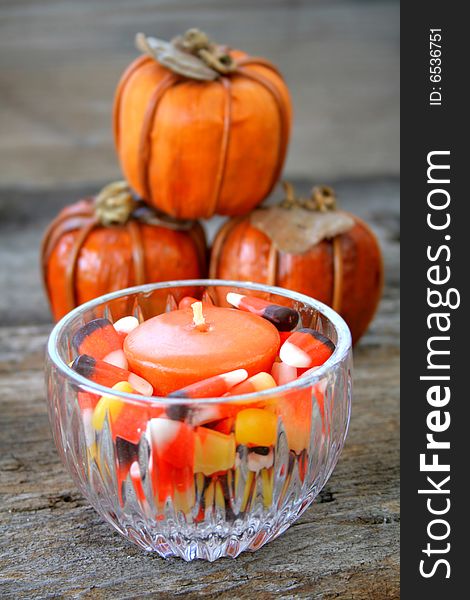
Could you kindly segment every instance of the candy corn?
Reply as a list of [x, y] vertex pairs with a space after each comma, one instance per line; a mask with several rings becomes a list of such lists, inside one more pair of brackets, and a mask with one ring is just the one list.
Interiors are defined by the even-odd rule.
[[242, 310], [261, 316], [269, 321], [280, 331], [291, 331], [298, 324], [299, 318], [299, 313], [295, 310], [285, 306], [274, 304], [259, 298], [229, 292], [226, 297], [228, 303]]
[[265, 372], [261, 372], [256, 374], [235, 386], [231, 388], [229, 392], [225, 395], [229, 396], [247, 394], [257, 392], [276, 387], [276, 382], [270, 374]]
[[[93, 428], [98, 431], [102, 429], [107, 416], [108, 414], [111, 421], [115, 421], [124, 407], [124, 403], [119, 397], [111, 396], [102, 396], [94, 409], [92, 421]], [[116, 384], [113, 388], [119, 391], [131, 393], [133, 391], [131, 387], [127, 382], [123, 381]]]
[[332, 354], [335, 349], [335, 345], [325, 336], [321, 333], [313, 329], [303, 328], [295, 332], [285, 341], [280, 350], [280, 357], [283, 362], [291, 366], [302, 368], [309, 368], [322, 365]]
[[137, 318], [133, 316], [127, 316], [120, 319], [113, 324], [114, 329], [119, 333], [129, 334], [133, 330], [140, 324]]
[[184, 468], [189, 465], [192, 467], [194, 456], [194, 446], [195, 442], [193, 429], [184, 422], [161, 418], [154, 418], [149, 420], [148, 426], [148, 430], [153, 450], [159, 458], [164, 460], [176, 468]]
[[312, 387], [293, 389], [285, 393], [280, 397], [276, 399], [273, 409], [279, 416], [285, 431], [289, 448], [297, 454], [299, 454], [305, 449], [309, 447], [311, 431], [312, 415]]
[[251, 448], [248, 454], [247, 461], [248, 470], [252, 471], [257, 472], [264, 468], [269, 468], [273, 465], [274, 457], [273, 449], [269, 447], [255, 447]]
[[277, 362], [273, 364], [271, 373], [277, 385], [280, 386], [288, 383], [296, 379], [298, 375], [297, 368], [287, 364], [283, 362]]
[[228, 435], [202, 427], [196, 428], [195, 447], [194, 473], [202, 473], [207, 476], [222, 471], [226, 471], [234, 466], [236, 450], [235, 439], [233, 434]]
[[151, 446], [150, 466], [149, 471], [156, 502], [159, 510], [163, 509], [164, 504], [168, 498], [173, 498], [175, 509], [187, 512], [194, 506], [195, 498], [193, 466], [194, 465], [195, 437], [194, 430], [185, 423], [163, 418], [153, 418], [148, 421], [147, 433]]
[[135, 392], [144, 396], [153, 396], [153, 387], [148, 381], [134, 373], [130, 372], [128, 377], [128, 381], [130, 385], [134, 388]]
[[222, 396], [232, 388], [243, 381], [248, 378], [248, 372], [244, 369], [239, 369], [221, 374], [197, 382], [186, 387], [171, 393], [168, 397], [189, 398], [205, 398]]
[[267, 410], [255, 408], [249, 408], [240, 411], [237, 415], [235, 425], [235, 437], [238, 444], [255, 447], [260, 446], [270, 446], [275, 444], [277, 436], [277, 416], [273, 413]]
[[125, 370], [128, 370], [128, 362], [126, 357], [124, 351], [120, 349], [121, 350], [116, 350], [110, 353], [103, 358], [103, 361], [110, 364]]
[[[131, 402], [127, 402], [118, 397], [111, 395], [102, 396], [97, 404], [93, 412], [92, 423], [93, 428], [98, 432], [103, 428], [106, 419], [108, 419], [112, 432], [113, 438], [121, 437], [123, 439], [134, 444], [138, 444], [142, 435], [146, 428], [149, 417], [149, 410], [146, 405]], [[129, 393], [133, 393], [133, 387], [126, 381], [122, 381], [113, 386], [113, 390]]]
[[123, 342], [121, 337], [108, 319], [101, 318], [90, 321], [80, 328], [75, 334], [72, 339], [72, 348], [79, 354], [86, 354], [97, 359], [102, 359], [107, 355], [115, 350], [122, 349]]
[[113, 324], [113, 326], [117, 332], [121, 339], [123, 345], [125, 339], [129, 333], [139, 325], [139, 322], [137, 318], [133, 316], [128, 316], [120, 319]]
[[127, 381], [128, 376], [130, 373], [123, 369], [102, 360], [96, 359], [91, 356], [84, 354], [82, 354], [73, 361], [71, 368], [78, 373], [94, 382], [107, 387], [111, 387], [121, 381]]
[[104, 361], [92, 357], [87, 355], [80, 355], [73, 362], [71, 368], [81, 375], [101, 385], [108, 387], [112, 387], [119, 382], [125, 381], [129, 383], [133, 391], [146, 396], [150, 396], [154, 393], [151, 384], [139, 376], [126, 370]]
[[170, 403], [163, 409], [169, 419], [189, 422], [194, 426], [206, 425], [223, 433], [230, 433], [233, 423], [234, 416], [244, 407], [238, 403], [233, 403], [226, 402], [205, 404], [200, 403], [188, 405], [184, 400], [180, 403], [176, 398], [174, 402]]

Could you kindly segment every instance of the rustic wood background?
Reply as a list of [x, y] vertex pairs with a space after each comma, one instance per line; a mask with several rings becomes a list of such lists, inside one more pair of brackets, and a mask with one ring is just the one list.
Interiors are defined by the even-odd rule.
[[141, 30], [166, 40], [192, 26], [204, 29], [216, 39], [254, 54], [266, 56], [279, 65], [292, 91], [295, 114], [295, 123], [286, 171], [289, 176], [317, 178], [398, 174], [398, 132], [399, 95], [398, 66], [398, 2], [353, 0], [142, 0], [1, 0], [0, 9], [0, 184], [34, 186], [100, 182], [120, 176], [113, 152], [110, 113], [115, 86], [123, 69], [137, 54], [133, 44], [134, 34]]
[[[398, 49], [398, 4], [393, 2], [350, 0], [261, 0], [257, 2], [214, 0], [135, 0], [129, 1], [1, 0], [0, 9], [0, 375], [0, 597], [6, 599], [67, 598], [76, 599], [193, 598], [250, 599], [291, 598], [378, 600], [399, 598], [399, 523], [398, 390], [399, 366]], [[210, 564], [165, 560], [143, 553], [108, 528], [80, 496], [59, 461], [50, 435], [43, 386], [43, 352], [51, 324], [38, 273], [38, 248], [43, 229], [61, 207], [119, 175], [112, 148], [110, 110], [114, 86], [125, 64], [135, 55], [131, 41], [137, 29], [167, 38], [195, 24], [222, 40], [270, 58], [280, 65], [293, 92], [296, 121], [286, 172], [305, 193], [314, 180], [335, 185], [341, 204], [369, 221], [379, 237], [385, 258], [386, 282], [381, 308], [369, 331], [355, 350], [355, 389], [350, 433], [339, 463], [320, 498], [288, 532], [258, 552]], [[211, 235], [220, 219], [206, 224]]]

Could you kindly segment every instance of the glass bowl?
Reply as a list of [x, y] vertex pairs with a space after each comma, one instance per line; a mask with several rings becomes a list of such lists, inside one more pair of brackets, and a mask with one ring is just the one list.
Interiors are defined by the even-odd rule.
[[[328, 479], [343, 447], [349, 423], [352, 388], [351, 335], [343, 319], [329, 307], [307, 296], [280, 288], [252, 283], [216, 280], [189, 280], [138, 286], [106, 295], [84, 304], [70, 312], [53, 329], [48, 342], [46, 362], [46, 379], [49, 415], [55, 442], [62, 460], [79, 489], [101, 516], [124, 536], [146, 550], [156, 552], [163, 557], [179, 556], [185, 560], [234, 557], [246, 550], [256, 550], [285, 531], [313, 501]], [[313, 373], [280, 387], [246, 395], [198, 400], [151, 397], [112, 391], [119, 408], [120, 421], [111, 410], [104, 411], [97, 426], [93, 408], [103, 395], [109, 395], [111, 390], [82, 377], [68, 366], [75, 357], [71, 345], [71, 339], [80, 327], [92, 319], [105, 317], [113, 321], [125, 315], [135, 315], [141, 321], [173, 308], [182, 296], [208, 297], [217, 305], [226, 305], [225, 296], [228, 291], [257, 296], [295, 308], [301, 316], [299, 327], [311, 327], [328, 336], [337, 347], [331, 357]], [[242, 444], [237, 433], [242, 413], [256, 416], [249, 443]]]

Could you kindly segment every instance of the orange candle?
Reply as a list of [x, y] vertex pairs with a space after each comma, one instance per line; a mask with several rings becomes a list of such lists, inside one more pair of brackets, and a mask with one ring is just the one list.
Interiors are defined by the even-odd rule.
[[235, 309], [210, 306], [195, 301], [192, 307], [161, 314], [142, 323], [127, 336], [124, 345], [124, 350], [131, 370], [143, 377], [153, 385], [155, 395], [166, 395], [203, 379], [238, 369], [246, 369], [249, 376], [262, 371], [270, 371], [280, 346], [280, 337], [276, 328], [268, 321], [256, 315]]

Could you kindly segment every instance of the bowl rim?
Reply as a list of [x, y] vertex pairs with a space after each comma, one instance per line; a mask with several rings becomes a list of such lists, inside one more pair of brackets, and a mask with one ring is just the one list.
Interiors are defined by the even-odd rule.
[[[61, 318], [50, 333], [47, 344], [47, 355], [56, 368], [69, 380], [73, 381], [81, 390], [101, 396], [106, 395], [133, 401], [159, 405], [232, 403], [243, 400], [247, 402], [280, 394], [292, 390], [310, 387], [319, 381], [326, 374], [333, 371], [338, 364], [342, 363], [352, 348], [351, 334], [348, 325], [338, 313], [325, 304], [309, 296], [281, 287], [248, 281], [212, 279], [189, 279], [187, 280], [176, 280], [133, 286], [102, 295], [78, 306]], [[57, 348], [59, 340], [72, 320], [86, 311], [95, 308], [101, 304], [128, 295], [140, 293], [146, 294], [156, 290], [174, 287], [199, 287], [212, 287], [216, 286], [241, 288], [284, 296], [309, 305], [329, 319], [336, 331], [338, 337], [334, 351], [327, 361], [311, 374], [274, 388], [248, 394], [221, 397], [199, 398], [182, 398], [163, 396], [146, 396], [123, 392], [95, 383], [74, 371], [60, 356]]]

